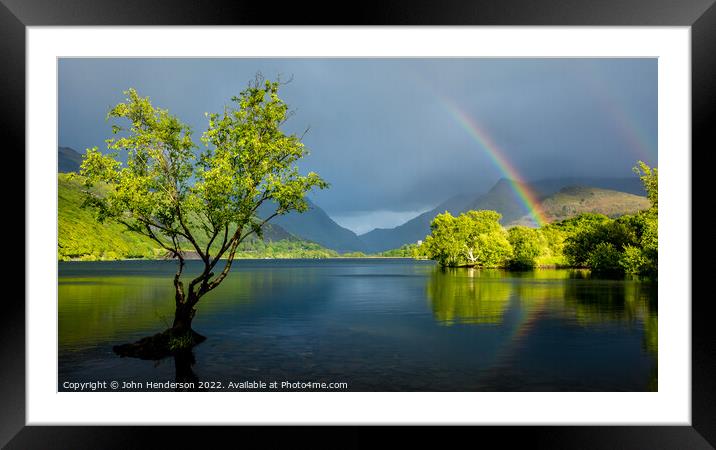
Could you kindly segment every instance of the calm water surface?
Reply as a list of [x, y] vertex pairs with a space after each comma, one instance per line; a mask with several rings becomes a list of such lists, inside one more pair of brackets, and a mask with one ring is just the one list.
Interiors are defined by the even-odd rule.
[[[346, 382], [350, 391], [642, 391], [657, 389], [657, 284], [635, 280], [593, 279], [587, 272], [570, 270], [541, 270], [526, 272], [463, 269], [443, 270], [428, 261], [369, 259], [332, 260], [239, 260], [223, 284], [200, 301], [193, 329], [209, 338], [194, 349], [190, 359], [150, 361], [117, 357], [111, 347], [164, 330], [173, 320], [173, 261], [59, 262], [59, 391], [64, 382], [108, 380], [143, 382], [193, 379], [203, 381], [275, 381]], [[199, 273], [199, 264], [188, 262], [188, 273]]]

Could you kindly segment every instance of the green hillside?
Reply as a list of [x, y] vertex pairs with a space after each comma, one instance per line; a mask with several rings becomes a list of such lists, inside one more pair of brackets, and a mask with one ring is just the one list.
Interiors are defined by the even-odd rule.
[[[83, 187], [79, 177], [71, 178], [70, 174], [59, 173], [58, 178], [58, 260], [108, 260], [142, 258], [149, 259], [162, 259], [167, 256], [167, 252], [150, 239], [136, 233], [127, 231], [123, 225], [109, 222], [101, 224], [96, 221], [92, 210], [81, 208]], [[250, 236], [240, 247], [237, 258], [322, 258], [339, 256], [337, 252], [324, 248], [318, 244], [299, 240], [279, 226], [268, 224], [264, 230], [264, 240], [260, 240], [254, 235]], [[206, 242], [202, 233], [197, 233], [199, 244], [205, 246]], [[191, 259], [193, 253], [187, 243], [187, 258]]]
[[112, 223], [101, 224], [96, 221], [92, 210], [79, 208], [82, 202], [82, 185], [78, 179], [71, 179], [69, 174], [60, 173], [58, 177], [58, 259], [63, 260], [79, 259], [86, 260], [144, 258], [159, 258], [164, 252], [148, 238], [134, 233], [127, 232], [123, 225]]

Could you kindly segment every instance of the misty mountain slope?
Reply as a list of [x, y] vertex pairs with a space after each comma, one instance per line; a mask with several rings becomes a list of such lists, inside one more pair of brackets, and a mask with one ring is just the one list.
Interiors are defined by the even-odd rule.
[[[584, 213], [598, 213], [606, 215], [612, 218], [627, 214], [632, 214], [649, 208], [650, 204], [646, 197], [613, 190], [581, 186], [571, 186], [563, 188], [558, 192], [544, 199], [540, 204], [542, 210], [546, 218], [550, 222], [560, 221]], [[516, 220], [509, 222], [509, 226], [514, 225], [526, 225], [531, 226], [533, 220], [528, 216], [524, 216]]]
[[[340, 252], [365, 251], [365, 247], [363, 243], [354, 232], [340, 226], [334, 221], [319, 207], [308, 199], [309, 209], [303, 213], [291, 212], [285, 215], [274, 217], [270, 223], [278, 225], [297, 237], [317, 243], [323, 246]], [[275, 206], [270, 203], [264, 203], [257, 212], [260, 217], [266, 217], [275, 211]]]
[[563, 188], [571, 186], [586, 186], [617, 191], [628, 193], [640, 196], [646, 195], [641, 180], [635, 176], [623, 178], [607, 178], [585, 177], [573, 177], [544, 179], [528, 183], [529, 187], [537, 194], [541, 197], [546, 197], [558, 192]]
[[467, 206], [466, 210], [493, 210], [499, 212], [502, 216], [501, 223], [505, 224], [517, 219], [527, 214], [527, 209], [514, 190], [511, 181], [506, 179], [502, 178], [484, 195], [477, 198]]
[[394, 228], [388, 229], [375, 229], [358, 237], [365, 243], [366, 252], [373, 253], [393, 249], [408, 243], [414, 243], [425, 238], [430, 232], [430, 223], [436, 215], [447, 211], [454, 215], [458, 214], [466, 210], [465, 208], [475, 195], [464, 194], [453, 197], [442, 203], [435, 208], [429, 211], [419, 215], [403, 224]]
[[67, 147], [58, 147], [58, 172], [60, 173], [79, 172], [79, 168], [82, 161], [82, 155], [74, 149]]

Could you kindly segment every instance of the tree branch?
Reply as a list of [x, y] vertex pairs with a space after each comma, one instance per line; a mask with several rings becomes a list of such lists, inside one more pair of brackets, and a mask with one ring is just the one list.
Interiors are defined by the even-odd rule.
[[210, 248], [212, 244], [220, 232], [215, 228], [214, 228], [212, 224], [213, 231], [209, 241], [206, 247], [206, 251], [205, 252], [207, 259], [210, 259]]
[[[156, 223], [148, 219], [144, 218], [140, 216], [141, 217], [135, 217], [135, 219], [144, 224], [150, 226], [157, 228], [163, 231], [169, 235], [178, 235], [184, 237], [188, 239], [186, 235], [179, 230], [170, 229], [165, 226]], [[125, 223], [125, 221], [120, 223]]]
[[181, 226], [184, 231], [186, 237], [193, 246], [195, 250], [204, 262], [205, 264], [209, 263], [208, 259], [192, 235], [186, 224], [184, 222], [180, 207], [177, 202], [176, 208], [178, 219]]
[[212, 261], [210, 265], [210, 269], [212, 269], [231, 245], [232, 241], [238, 237], [240, 232], [253, 215], [263, 202], [267, 200], [269, 196], [269, 192], [264, 192], [261, 198], [257, 201], [255, 205], [243, 219], [241, 223], [233, 234], [230, 240], [227, 242], [226, 238], [228, 233], [228, 223], [226, 227], [224, 240], [221, 247], [219, 251]]
[[[228, 274], [232, 265], [235, 255], [236, 250], [239, 244], [255, 230], [252, 229], [238, 238], [232, 243], [231, 250], [227, 258], [227, 261], [224, 268], [217, 278], [206, 285], [206, 290], [201, 294], [203, 294], [212, 290], [219, 285]], [[274, 213], [259, 224], [258, 228], [262, 227], [270, 220], [278, 215], [278, 213]]]
[[159, 244], [163, 248], [169, 252], [174, 256], [177, 256], [178, 251], [178, 247], [173, 248], [167, 247], [165, 243], [155, 235], [151, 228], [149, 224], [143, 222], [147, 231], [146, 233], [135, 227], [123, 220], [117, 218], [117, 222], [118, 222], [124, 225], [129, 229], [139, 233], [153, 240]]

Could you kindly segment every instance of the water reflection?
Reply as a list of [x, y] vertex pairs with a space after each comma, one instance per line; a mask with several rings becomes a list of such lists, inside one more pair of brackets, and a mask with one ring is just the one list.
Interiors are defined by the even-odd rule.
[[[507, 310], [516, 309], [527, 311], [548, 309], [553, 310], [583, 326], [597, 325], [601, 323], [641, 323], [647, 329], [656, 328], [657, 306], [657, 284], [637, 281], [591, 278], [587, 272], [579, 270], [538, 270], [530, 272], [511, 272], [465, 268], [450, 269], [436, 268], [427, 280], [426, 293], [436, 321], [445, 325], [460, 323], [485, 324], [501, 324]], [[649, 348], [654, 347], [656, 334], [652, 333], [654, 338], [647, 339]]]
[[76, 349], [97, 344], [98, 340], [103, 341], [112, 341], [145, 331], [156, 332], [171, 325], [173, 288], [170, 283], [161, 283], [156, 277], [143, 277], [108, 276], [87, 278], [61, 278], [58, 287], [59, 342], [62, 349]]
[[[555, 363], [575, 361], [585, 365], [584, 358], [594, 358], [606, 348], [611, 348], [615, 359], [624, 357], [624, 343], [620, 343], [622, 336], [632, 334], [640, 336], [642, 352], [648, 356], [648, 380], [642, 389], [654, 391], [658, 389], [658, 334], [657, 283], [632, 279], [607, 279], [591, 276], [587, 270], [539, 270], [528, 272], [510, 272], [461, 268], [448, 270], [436, 268], [426, 282], [426, 294], [435, 320], [439, 325], [469, 324], [478, 326], [488, 324], [498, 327], [503, 336], [499, 351], [490, 371], [495, 380], [501, 377], [517, 377], [516, 370], [530, 358], [536, 358], [544, 363], [544, 359], [558, 357], [553, 352], [559, 347], [561, 355]], [[576, 343], [575, 339], [586, 339], [587, 335], [590, 339], [582, 343]], [[576, 328], [585, 330], [581, 335]]]
[[620, 323], [624, 324], [645, 323], [650, 314], [656, 315], [657, 301], [657, 284], [639, 282], [632, 280], [586, 279], [581, 275], [573, 282], [564, 284], [564, 293], [565, 311], [574, 315], [578, 323], [584, 326], [597, 325], [601, 323]]
[[512, 283], [506, 283], [502, 271], [492, 270], [437, 268], [428, 279], [426, 290], [436, 320], [443, 325], [451, 325], [456, 323], [479, 324], [501, 324], [512, 290]]
[[[154, 276], [113, 276], [108, 274], [89, 278], [75, 277], [60, 278], [58, 289], [59, 342], [62, 350], [79, 350], [86, 347], [108, 342], [118, 343], [158, 332], [171, 326], [174, 310], [174, 289], [169, 278]], [[202, 316], [219, 314], [227, 309], [250, 303], [257, 297], [252, 292], [267, 292], [276, 287], [268, 277], [254, 277], [249, 273], [236, 273], [229, 277], [216, 291], [222, 296], [230, 298], [230, 302], [219, 302], [203, 301], [198, 307]]]
[[658, 335], [657, 284], [634, 280], [599, 279], [584, 271], [542, 270], [523, 272], [471, 269], [440, 269], [431, 264], [411, 261], [305, 261], [238, 261], [235, 270], [217, 290], [200, 302], [195, 328], [209, 338], [190, 352], [155, 362], [116, 357], [110, 348], [158, 332], [168, 325], [173, 305], [171, 278], [173, 265], [151, 262], [61, 264], [59, 290], [59, 380], [78, 381], [102, 379], [191, 382], [226, 379], [347, 381], [355, 391], [408, 391], [415, 390], [460, 391], [568, 390], [635, 391], [658, 389]]

